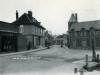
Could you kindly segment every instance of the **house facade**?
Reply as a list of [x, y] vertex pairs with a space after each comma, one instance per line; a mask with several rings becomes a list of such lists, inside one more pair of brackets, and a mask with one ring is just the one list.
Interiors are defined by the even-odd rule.
[[94, 39], [94, 45], [96, 49], [100, 49], [100, 20], [90, 21], [82, 22], [78, 22], [78, 20], [77, 13], [73, 14], [72, 14], [69, 20], [68, 25], [68, 33], [69, 35], [68, 40], [68, 44], [69, 48], [80, 49], [91, 49], [92, 47], [92, 39]]
[[45, 29], [41, 24], [41, 23], [36, 20], [32, 15], [32, 11], [28, 11], [28, 13], [24, 13], [23, 15], [19, 17], [18, 15], [19, 15], [18, 11], [16, 11], [16, 21], [15, 21], [11, 24], [18, 25], [19, 25], [19, 33], [27, 39], [27, 47], [29, 44], [31, 48], [35, 48], [39, 46], [44, 46], [45, 44], [45, 36], [44, 35]]

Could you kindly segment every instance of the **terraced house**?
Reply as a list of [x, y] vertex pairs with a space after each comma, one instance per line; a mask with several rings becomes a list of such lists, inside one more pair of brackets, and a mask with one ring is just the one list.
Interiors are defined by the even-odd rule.
[[91, 49], [92, 48], [92, 44], [91, 39], [94, 39], [94, 44], [96, 49], [100, 49], [100, 20], [90, 21], [82, 22], [78, 22], [78, 20], [77, 13], [73, 14], [72, 14], [70, 18], [68, 23], [68, 27], [69, 39], [68, 40], [69, 48], [80, 49]]
[[45, 44], [45, 37], [44, 39], [45, 35], [44, 37], [45, 28], [41, 25], [41, 22], [38, 22], [32, 15], [32, 11], [28, 11], [28, 13], [24, 13], [23, 15], [19, 17], [19, 14], [17, 10], [16, 12], [16, 21], [15, 21], [11, 24], [18, 25], [19, 25], [20, 34], [24, 36], [27, 40], [27, 45], [30, 45], [32, 47], [30, 48], [35, 48], [39, 46], [44, 46]]

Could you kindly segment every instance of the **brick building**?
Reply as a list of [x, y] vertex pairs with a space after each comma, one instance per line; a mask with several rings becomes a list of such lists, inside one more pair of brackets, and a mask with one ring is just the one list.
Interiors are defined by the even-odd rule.
[[68, 31], [69, 35], [68, 42], [70, 48], [74, 48], [75, 50], [75, 48], [79, 49], [77, 48], [82, 49], [91, 49], [92, 48], [91, 39], [94, 39], [95, 42], [94, 43], [96, 49], [99, 49], [100, 47], [100, 20], [90, 21], [82, 22], [78, 22], [78, 18], [76, 13], [74, 14], [72, 14], [69, 20], [68, 25]]
[[16, 21], [15, 21], [11, 24], [18, 25], [19, 25], [19, 30], [21, 35], [24, 36], [27, 40], [27, 45], [29, 45], [30, 43], [31, 47], [31, 48], [35, 48], [39, 46], [44, 46], [45, 44], [45, 36], [44, 35], [45, 29], [41, 24], [41, 23], [36, 20], [32, 15], [32, 11], [28, 11], [28, 13], [24, 13], [23, 15], [19, 17], [18, 15], [19, 15], [18, 11], [16, 11]]
[[17, 16], [19, 15], [17, 11], [16, 12], [16, 21], [15, 21], [12, 23], [11, 23], [0, 21], [0, 53], [4, 52], [8, 53], [6, 52], [14, 52], [21, 51], [29, 49], [36, 48], [39, 46], [44, 46], [45, 44], [45, 35], [44, 37], [45, 28], [39, 23], [41, 22], [39, 22], [33, 17], [32, 16], [32, 12], [30, 11], [29, 10], [27, 15], [27, 13], [24, 13], [21, 17]]

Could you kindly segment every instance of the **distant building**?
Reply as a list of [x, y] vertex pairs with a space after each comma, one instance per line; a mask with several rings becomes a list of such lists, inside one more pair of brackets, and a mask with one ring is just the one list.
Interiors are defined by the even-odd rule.
[[53, 45], [53, 36], [51, 31], [45, 31], [45, 46], [52, 45]]
[[16, 21], [15, 21], [11, 24], [18, 25], [19, 25], [20, 34], [26, 38], [27, 40], [27, 45], [30, 45], [32, 47], [30, 48], [35, 48], [39, 46], [44, 46], [45, 44], [45, 36], [44, 35], [45, 29], [41, 24], [41, 23], [36, 20], [32, 15], [32, 11], [28, 11], [28, 13], [24, 13], [21, 17], [17, 16], [19, 15], [18, 11], [16, 11]]
[[100, 49], [100, 20], [93, 21], [79, 22], [78, 23], [78, 19], [77, 14], [72, 14], [68, 23], [68, 28], [69, 38], [68, 39], [69, 43], [68, 43], [70, 48], [72, 48], [76, 49], [74, 48], [79, 49], [77, 48], [82, 49], [91, 49], [92, 48], [92, 44], [91, 39], [94, 39], [95, 40], [95, 44], [94, 44], [96, 49]]
[[67, 43], [67, 35], [65, 34], [61, 35], [60, 35], [55, 38], [54, 39], [54, 43], [55, 45], [59, 45], [63, 44], [66, 45]]

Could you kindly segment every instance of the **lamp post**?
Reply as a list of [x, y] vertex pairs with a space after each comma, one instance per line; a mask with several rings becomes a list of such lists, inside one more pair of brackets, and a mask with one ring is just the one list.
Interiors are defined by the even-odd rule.
[[94, 38], [92, 38], [92, 61], [95, 62], [96, 60], [96, 54], [94, 44]]

